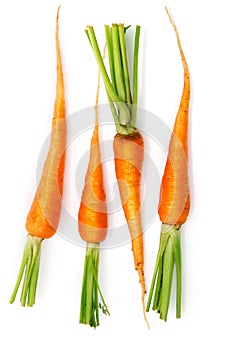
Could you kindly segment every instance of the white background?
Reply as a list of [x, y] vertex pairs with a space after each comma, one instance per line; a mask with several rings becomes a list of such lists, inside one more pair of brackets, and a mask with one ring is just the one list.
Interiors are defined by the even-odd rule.
[[[9, 1], [0, 2], [0, 66], [1, 126], [0, 130], [1, 154], [1, 189], [0, 193], [1, 213], [0, 276], [0, 323], [1, 327], [0, 346], [5, 349], [21, 348], [34, 350], [52, 348], [77, 349], [104, 349], [127, 348], [170, 349], [225, 348], [225, 314], [226, 310], [225, 267], [225, 171], [223, 165], [225, 161], [225, 127], [226, 27], [224, 1], [197, 1], [173, 0], [167, 2], [175, 19], [189, 66], [192, 79], [192, 97], [190, 113], [190, 164], [192, 207], [189, 219], [182, 230], [183, 270], [183, 295], [182, 318], [176, 321], [173, 299], [166, 324], [153, 311], [147, 315], [152, 328], [149, 332], [143, 320], [140, 302], [140, 289], [129, 243], [118, 248], [101, 251], [100, 278], [103, 291], [111, 312], [111, 317], [101, 316], [101, 326], [95, 330], [78, 323], [81, 283], [85, 250], [65, 240], [57, 234], [43, 244], [36, 304], [33, 308], [21, 308], [18, 298], [12, 306], [8, 302], [15, 282], [26, 236], [24, 225], [26, 217], [36, 186], [36, 165], [41, 146], [50, 130], [55, 90], [55, 48], [54, 43], [55, 17], [58, 1]], [[95, 93], [97, 67], [84, 32], [86, 24], [96, 25], [98, 36], [103, 38], [103, 24], [117, 22], [142, 25], [142, 58], [140, 64], [140, 105], [156, 114], [172, 127], [179, 101], [183, 82], [182, 68], [174, 34], [164, 10], [165, 1], [84, 1], [80, 2], [61, 0], [60, 35], [65, 75], [68, 115], [83, 108], [93, 105]], [[160, 222], [156, 215], [156, 220], [145, 234], [145, 273], [147, 286], [149, 289], [159, 238]], [[101, 94], [101, 102], [106, 102], [105, 93]]]

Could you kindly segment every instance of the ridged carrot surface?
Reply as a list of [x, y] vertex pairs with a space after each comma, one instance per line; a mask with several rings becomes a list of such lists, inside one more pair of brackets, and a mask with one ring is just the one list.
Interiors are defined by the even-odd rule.
[[[95, 112], [95, 124], [90, 146], [90, 157], [86, 173], [84, 186], [81, 198], [80, 208], [78, 214], [78, 225], [80, 236], [86, 243], [86, 253], [84, 265], [80, 310], [80, 315], [79, 322], [95, 328], [99, 325], [99, 310], [101, 309], [105, 315], [110, 315], [109, 311], [100, 288], [98, 280], [99, 256], [99, 250], [100, 242], [106, 239], [108, 224], [106, 197], [104, 186], [104, 181], [99, 136], [99, 115], [98, 111], [100, 83], [100, 72], [98, 72], [98, 81], [96, 97]], [[99, 302], [99, 295], [102, 303]], [[105, 48], [104, 50], [103, 57], [105, 54]]]
[[94, 30], [92, 26], [88, 26], [86, 31], [103, 79], [115, 124], [117, 133], [113, 142], [114, 151], [115, 171], [119, 189], [122, 205], [130, 233], [135, 267], [139, 275], [140, 282], [142, 289], [142, 303], [144, 316], [145, 320], [148, 324], [145, 312], [144, 299], [145, 292], [144, 267], [143, 240], [143, 234], [141, 217], [140, 194], [140, 185], [141, 173], [144, 151], [143, 139], [136, 126], [138, 95], [138, 54], [139, 48], [140, 26], [136, 26], [133, 55], [133, 78], [132, 85], [129, 72], [128, 56], [125, 33], [129, 27], [125, 27], [123, 23], [119, 24], [114, 23], [112, 26], [105, 25], [105, 33], [108, 53], [110, 77], [108, 74], [100, 53]]
[[176, 317], [181, 318], [181, 293], [182, 283], [181, 260], [180, 231], [181, 225], [185, 223], [189, 213], [190, 207], [190, 197], [188, 173], [188, 125], [189, 113], [190, 91], [190, 76], [187, 63], [182, 49], [178, 31], [167, 8], [166, 9], [167, 14], [175, 32], [183, 66], [184, 72], [184, 83], [182, 95], [172, 134], [170, 141], [166, 164], [162, 180], [158, 212], [162, 224], [159, 249], [157, 257], [147, 304], [146, 310], [149, 311], [152, 299], [154, 293], [153, 309], [160, 313], [160, 318], [166, 321], [168, 313], [174, 267], [176, 268]]
[[17, 281], [11, 298], [10, 303], [14, 302], [21, 281], [24, 274], [24, 280], [21, 295], [21, 304], [31, 306], [35, 303], [36, 289], [38, 278], [40, 260], [41, 246], [42, 241], [53, 236], [57, 229], [60, 217], [62, 198], [65, 159], [66, 137], [65, 103], [64, 90], [64, 83], [62, 63], [59, 42], [58, 24], [59, 12], [60, 6], [57, 11], [55, 39], [56, 45], [57, 69], [57, 74], [56, 95], [52, 123], [52, 128], [49, 149], [44, 165], [40, 181], [30, 210], [27, 217], [26, 226], [28, 233], [27, 239], [21, 264]]
[[171, 22], [175, 30], [184, 70], [184, 86], [180, 104], [176, 118], [169, 146], [169, 149], [164, 174], [162, 180], [159, 209], [159, 217], [162, 222], [173, 225], [176, 224], [182, 225], [186, 221], [190, 208], [190, 194], [189, 190], [188, 167], [188, 122], [189, 114], [190, 92], [190, 77], [188, 67], [181, 45], [178, 33], [175, 26], [170, 16]]
[[99, 141], [99, 127], [96, 123], [92, 137], [90, 148], [90, 159], [87, 170], [86, 175], [84, 188], [82, 194], [78, 217], [79, 231], [81, 238], [85, 241], [91, 243], [98, 243], [105, 240], [107, 232], [107, 216], [106, 195], [104, 189], [103, 168], [102, 170], [101, 155]]
[[145, 291], [144, 272], [143, 273], [144, 265], [143, 241], [142, 237], [143, 233], [141, 217], [140, 189], [141, 173], [144, 155], [144, 144], [142, 135], [137, 131], [135, 134], [125, 135], [116, 134], [114, 138], [114, 155], [116, 176], [118, 183], [122, 205], [131, 236], [135, 267], [138, 272], [144, 296]]
[[56, 94], [52, 124], [52, 130], [49, 149], [45, 162], [39, 184], [30, 210], [27, 217], [26, 228], [31, 235], [45, 239], [51, 237], [56, 231], [59, 221], [61, 208], [63, 187], [64, 168], [65, 162], [66, 132], [65, 106], [64, 87], [64, 81], [58, 34], [58, 19], [59, 11], [58, 9], [56, 31], [56, 43], [57, 65], [57, 79]]

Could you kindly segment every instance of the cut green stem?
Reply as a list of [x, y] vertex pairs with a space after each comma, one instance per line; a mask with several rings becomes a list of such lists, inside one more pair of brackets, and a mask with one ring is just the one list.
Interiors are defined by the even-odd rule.
[[95, 56], [97, 61], [97, 63], [104, 81], [106, 88], [110, 96], [112, 101], [117, 102], [123, 102], [119, 97], [114, 89], [114, 88], [110, 80], [106, 69], [104, 64], [103, 60], [98, 43], [96, 37], [94, 30], [92, 26], [88, 26], [86, 31]]
[[[84, 264], [84, 268], [82, 288], [81, 298], [80, 313], [80, 318], [79, 322], [83, 324], [88, 324], [92, 327], [96, 328], [99, 324], [99, 310], [100, 308], [105, 315], [110, 315], [109, 311], [98, 283], [98, 277], [99, 255], [99, 243], [87, 243], [85, 260]], [[102, 304], [98, 301], [98, 296], [99, 294]]]
[[[116, 76], [116, 87], [117, 93], [121, 100], [121, 101], [126, 102], [126, 96], [125, 85], [123, 69], [122, 58], [122, 54], [119, 37], [119, 27], [117, 24], [113, 24], [112, 27], [112, 37], [114, 65], [114, 69]], [[123, 32], [123, 37], [124, 35], [124, 30]]]
[[[131, 92], [130, 80], [128, 67], [126, 43], [125, 36], [126, 29], [123, 24], [113, 24], [112, 27], [105, 25], [105, 33], [108, 52], [110, 74], [110, 78], [108, 74], [102, 58], [94, 30], [92, 26], [88, 26], [86, 32], [87, 34], [103, 79], [114, 120], [116, 125], [116, 129], [118, 133], [126, 135], [132, 134], [136, 132], [136, 107], [133, 112], [133, 102]], [[135, 101], [137, 105], [137, 91], [138, 69], [138, 60], [139, 38], [140, 27], [137, 26], [135, 37], [134, 52], [134, 75], [133, 88], [135, 92]]]
[[181, 258], [180, 235], [180, 227], [177, 225], [169, 225], [163, 224], [161, 230], [160, 243], [154, 271], [150, 290], [147, 304], [146, 311], [150, 311], [151, 302], [154, 294], [153, 309], [160, 313], [160, 318], [166, 321], [169, 307], [173, 274], [174, 266], [176, 267], [176, 281], [177, 285], [176, 304], [176, 317], [180, 319], [181, 313], [181, 279], [182, 281], [181, 272]]
[[131, 93], [130, 88], [130, 83], [128, 66], [127, 55], [126, 43], [125, 36], [125, 29], [123, 24], [119, 24], [119, 39], [121, 55], [122, 67], [124, 80], [124, 84], [125, 102], [128, 104], [129, 108], [132, 103]]
[[107, 46], [108, 52], [109, 65], [111, 77], [111, 81], [114, 89], [116, 92], [116, 86], [115, 75], [114, 64], [113, 51], [112, 38], [112, 34], [110, 26], [106, 25], [105, 26], [105, 34]]
[[119, 96], [115, 90], [114, 87], [111, 82], [105, 67], [101, 53], [96, 38], [94, 30], [92, 26], [88, 26], [86, 32], [88, 36], [91, 45], [99, 67], [106, 89], [111, 100], [111, 102], [113, 102], [116, 104], [119, 111], [119, 118], [121, 125], [125, 125], [129, 122], [130, 118], [130, 112], [127, 106], [124, 102]]
[[140, 26], [136, 26], [135, 37], [134, 46], [134, 50], [133, 69], [133, 99], [132, 118], [131, 123], [133, 126], [136, 125], [137, 116], [137, 112], [138, 94], [138, 64], [139, 50], [140, 30]]
[[32, 306], [35, 302], [36, 291], [38, 278], [40, 261], [41, 247], [42, 239], [28, 234], [21, 263], [19, 271], [18, 276], [10, 301], [11, 305], [15, 299], [21, 282], [23, 277], [23, 283], [20, 301], [22, 306]]

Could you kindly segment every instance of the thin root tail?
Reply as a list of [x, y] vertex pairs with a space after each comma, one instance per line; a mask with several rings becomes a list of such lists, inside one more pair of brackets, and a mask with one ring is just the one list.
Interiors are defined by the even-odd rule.
[[137, 268], [135, 269], [138, 271], [139, 277], [139, 281], [141, 285], [142, 290], [142, 294], [141, 298], [143, 313], [144, 319], [148, 327], [149, 330], [150, 328], [150, 326], [148, 321], [147, 318], [146, 314], [145, 299], [146, 290], [145, 285], [144, 274], [143, 269]]

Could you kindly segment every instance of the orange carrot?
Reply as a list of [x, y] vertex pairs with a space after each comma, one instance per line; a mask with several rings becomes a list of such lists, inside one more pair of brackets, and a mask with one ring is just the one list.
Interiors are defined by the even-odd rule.
[[27, 239], [17, 281], [11, 298], [10, 303], [14, 302], [21, 281], [24, 274], [24, 279], [21, 297], [21, 304], [31, 306], [35, 303], [36, 288], [38, 277], [42, 239], [50, 238], [56, 232], [60, 217], [62, 197], [65, 158], [66, 138], [65, 104], [64, 91], [64, 84], [62, 64], [59, 44], [58, 31], [58, 27], [59, 7], [57, 11], [55, 41], [56, 39], [57, 73], [56, 95], [52, 123], [52, 129], [49, 150], [46, 158], [41, 177], [32, 205], [27, 217], [26, 226], [28, 233]]
[[106, 197], [104, 189], [103, 174], [99, 141], [98, 132], [98, 125], [96, 125], [93, 134], [91, 142], [90, 151], [90, 160], [87, 171], [85, 181], [85, 185], [82, 194], [81, 203], [79, 211], [78, 219], [79, 229], [80, 235], [83, 240], [90, 243], [99, 243], [105, 240], [107, 232], [107, 216]]
[[[79, 232], [82, 239], [87, 242], [86, 247], [86, 254], [85, 258], [83, 280], [81, 297], [80, 316], [80, 323], [88, 324], [92, 327], [95, 327], [99, 325], [99, 307], [105, 315], [110, 315], [98, 283], [99, 251], [99, 243], [106, 239], [108, 222], [107, 213], [106, 196], [104, 188], [104, 182], [99, 139], [98, 108], [98, 104], [100, 84], [100, 73], [98, 73], [98, 84], [95, 109], [95, 125], [91, 141], [90, 150], [90, 157], [85, 179], [85, 183], [82, 195], [78, 216], [78, 222]], [[98, 300], [98, 295], [99, 293], [103, 304], [102, 306]]]
[[176, 315], [178, 319], [181, 315], [181, 259], [180, 236], [180, 226], [185, 223], [188, 216], [190, 207], [190, 196], [188, 178], [188, 147], [187, 143], [188, 133], [188, 119], [190, 95], [190, 77], [187, 63], [182, 49], [178, 32], [176, 27], [171, 17], [167, 8], [166, 9], [170, 22], [173, 26], [175, 32], [184, 70], [184, 85], [181, 100], [170, 141], [167, 159], [165, 169], [162, 180], [159, 208], [158, 210], [160, 219], [163, 224], [161, 232], [160, 245], [155, 268], [147, 306], [147, 312], [149, 310], [156, 281], [155, 295], [153, 305], [153, 309], [159, 311], [161, 319], [166, 320], [167, 316], [170, 298], [173, 271], [174, 265], [176, 266], [177, 280], [177, 292]]
[[142, 288], [142, 299], [143, 301], [145, 292], [144, 270], [144, 260], [143, 247], [142, 230], [140, 196], [140, 186], [141, 172], [144, 154], [144, 144], [142, 135], [138, 132], [128, 135], [115, 134], [114, 143], [115, 169], [119, 188], [122, 205], [132, 239], [132, 249], [134, 257], [135, 268], [138, 272], [140, 281]]
[[96, 123], [93, 133], [91, 141], [90, 150], [90, 160], [89, 162], [85, 180], [85, 185], [82, 194], [81, 202], [78, 217], [79, 230], [81, 238], [85, 241], [91, 243], [99, 243], [104, 240], [105, 240], [107, 232], [107, 214], [106, 197], [104, 189], [103, 171], [102, 167], [101, 158], [101, 153], [100, 149], [98, 132], [99, 127]]
[[131, 88], [128, 66], [125, 33], [128, 28], [121, 24], [113, 24], [112, 27], [105, 26], [105, 30], [108, 52], [110, 73], [111, 77], [108, 74], [101, 56], [93, 27], [88, 26], [86, 31], [104, 81], [113, 117], [115, 122], [117, 133], [114, 139], [114, 143], [115, 169], [122, 203], [125, 215], [131, 236], [135, 267], [138, 272], [142, 290], [142, 302], [144, 317], [147, 323], [144, 302], [145, 289], [144, 272], [143, 236], [141, 220], [140, 193], [140, 184], [141, 172], [144, 150], [143, 139], [136, 127], [136, 122], [137, 112], [136, 108], [138, 96], [138, 59], [140, 27], [136, 26], [134, 45], [133, 74], [133, 84]]

